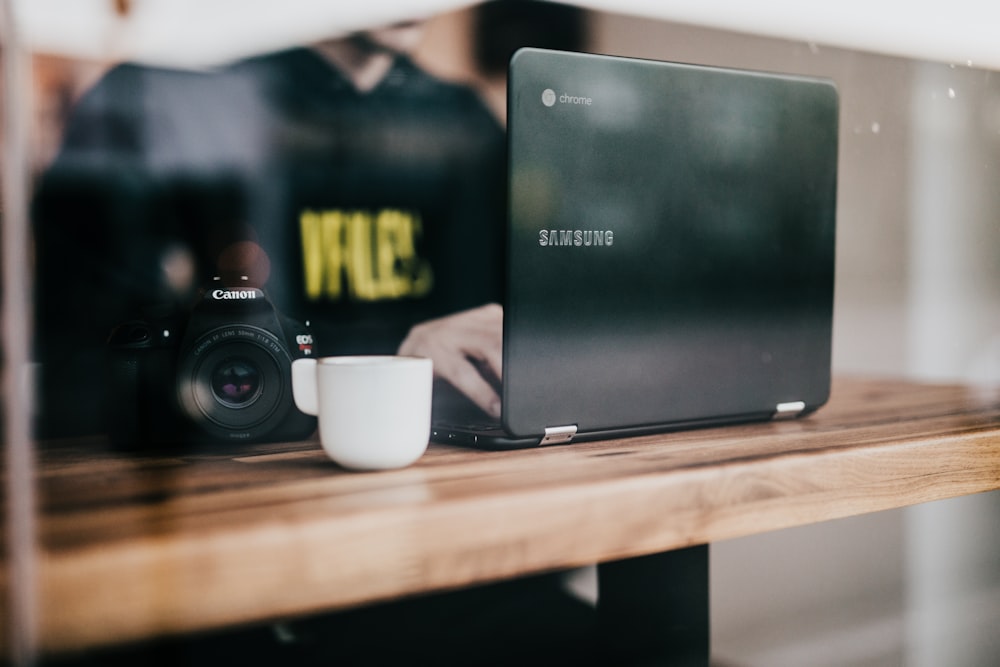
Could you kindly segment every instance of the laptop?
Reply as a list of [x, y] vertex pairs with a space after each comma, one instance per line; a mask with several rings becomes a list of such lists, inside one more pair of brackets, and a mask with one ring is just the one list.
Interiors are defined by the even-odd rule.
[[700, 426], [802, 416], [824, 405], [830, 393], [839, 100], [832, 81], [806, 77], [529, 48], [518, 51], [510, 62], [508, 86], [509, 191], [507, 268], [503, 340], [502, 418], [499, 423], [463, 424], [438, 406], [431, 440], [494, 449], [560, 444]]

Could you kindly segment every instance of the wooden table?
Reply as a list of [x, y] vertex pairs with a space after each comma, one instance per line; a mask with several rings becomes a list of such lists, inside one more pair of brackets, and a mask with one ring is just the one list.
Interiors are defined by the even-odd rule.
[[695, 430], [621, 440], [509, 452], [481, 452], [433, 444], [423, 459], [408, 469], [377, 473], [347, 473], [328, 461], [315, 442], [255, 446], [229, 453], [126, 456], [109, 451], [102, 441], [47, 443], [40, 451], [40, 634], [43, 651], [63, 651], [365, 604], [421, 592], [447, 589], [529, 573], [629, 558], [794, 526], [1000, 488], [1000, 391], [877, 380], [836, 380], [829, 405], [801, 420]]

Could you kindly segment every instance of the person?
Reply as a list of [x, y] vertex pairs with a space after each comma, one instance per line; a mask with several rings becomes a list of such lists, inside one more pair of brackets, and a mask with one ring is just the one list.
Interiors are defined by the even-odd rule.
[[189, 307], [200, 288], [218, 274], [245, 275], [266, 291], [278, 310], [313, 327], [317, 354], [401, 353], [432, 357], [437, 375], [486, 412], [499, 415], [499, 394], [505, 164], [504, 131], [471, 89], [439, 80], [417, 67], [408, 56], [420, 39], [421, 25], [410, 22], [306, 47], [251, 58], [208, 72], [178, 71], [124, 63], [112, 69], [77, 104], [67, 124], [61, 151], [40, 181], [33, 207], [37, 253], [37, 358], [41, 365], [38, 430], [42, 438], [102, 431], [102, 415], [115, 410], [101, 383], [104, 343], [111, 328], [125, 320]]

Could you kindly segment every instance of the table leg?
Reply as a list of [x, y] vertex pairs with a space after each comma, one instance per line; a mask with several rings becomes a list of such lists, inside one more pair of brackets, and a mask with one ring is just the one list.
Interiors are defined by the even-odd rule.
[[598, 619], [601, 642], [608, 664], [625, 665], [709, 665], [709, 548], [706, 544], [673, 551], [600, 564], [598, 568]]

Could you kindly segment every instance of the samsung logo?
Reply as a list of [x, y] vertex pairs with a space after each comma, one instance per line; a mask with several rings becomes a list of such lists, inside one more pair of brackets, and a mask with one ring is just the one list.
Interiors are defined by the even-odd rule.
[[611, 246], [614, 242], [614, 232], [609, 230], [540, 230], [538, 240], [539, 246], [574, 246], [579, 247], [602, 246]]
[[542, 94], [542, 102], [547, 107], [553, 107], [557, 101], [562, 104], [567, 104], [591, 106], [593, 102], [592, 98], [588, 97], [570, 95], [564, 93], [558, 96], [554, 90], [550, 89], [545, 89]]
[[216, 300], [252, 300], [257, 298], [258, 290], [225, 290], [217, 289], [212, 292], [212, 298]]

